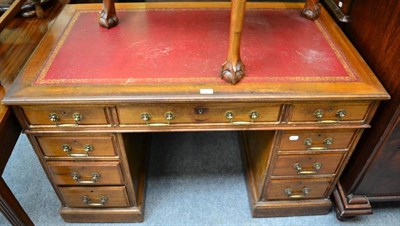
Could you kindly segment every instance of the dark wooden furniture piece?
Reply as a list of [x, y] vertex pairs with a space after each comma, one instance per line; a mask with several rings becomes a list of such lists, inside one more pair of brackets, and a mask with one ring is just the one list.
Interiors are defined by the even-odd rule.
[[[0, 175], [2, 175], [14, 147], [21, 132], [21, 128], [18, 122], [11, 109], [4, 105], [0, 104], [0, 170]], [[0, 177], [0, 210], [3, 214], [9, 221], [13, 225], [33, 225], [33, 224], [29, 217], [23, 209], [7, 185], [2, 177]], [[0, 101], [4, 96], [4, 88], [0, 85]]]
[[[4, 105], [0, 104], [0, 177], [0, 210], [10, 223], [14, 225], [33, 225], [31, 220], [19, 203], [1, 176], [6, 166], [14, 147], [21, 132], [21, 128], [11, 109]], [[8, 11], [5, 12], [0, 18], [0, 32], [4, 29], [9, 22], [15, 15], [25, 1], [23, 0], [18, 0], [13, 3]], [[2, 100], [5, 94], [5, 90], [1, 83], [1, 79], [4, 77], [0, 77], [0, 101]]]
[[[9, 11], [7, 18], [4, 14], [0, 21], [0, 30], [3, 30], [0, 34], [0, 78], [1, 82], [0, 91], [0, 99], [2, 100], [17, 76], [21, 69], [28, 59], [46, 32], [47, 24], [50, 26], [53, 22], [54, 17], [58, 14], [66, 3], [65, 1], [58, 1], [50, 7], [46, 18], [42, 19], [33, 18], [29, 20], [16, 17], [11, 20], [12, 16]], [[14, 146], [21, 131], [21, 127], [11, 109], [0, 103], [0, 173], [2, 173], [12, 152]], [[12, 225], [34, 225], [26, 214], [2, 178], [0, 178], [0, 210]], [[19, 11], [15, 7], [14, 12]]]
[[[245, 68], [240, 55], [240, 44], [246, 5], [246, 0], [231, 0], [230, 28], [229, 33], [229, 40], [227, 57], [225, 61], [222, 65], [220, 76], [222, 79], [229, 83], [234, 84], [238, 83], [245, 75]], [[118, 19], [115, 8], [114, 0], [103, 0], [103, 6], [99, 16], [99, 25], [106, 28], [112, 28], [118, 24]], [[302, 11], [302, 15], [307, 19], [314, 20], [318, 18], [320, 14], [319, 0], [306, 0], [305, 4]]]
[[[44, 16], [44, 12], [40, 2], [40, 0], [33, 0], [33, 2], [27, 3], [27, 0], [15, 0], [8, 6], [10, 7], [4, 7], [2, 10], [5, 8], [6, 10], [0, 17], [0, 33], [4, 28], [14, 17], [21, 9], [25, 9], [26, 11], [22, 14], [25, 16], [30, 17], [34, 15], [35, 15], [39, 18], [43, 18]], [[27, 10], [27, 7], [32, 6], [30, 5], [34, 6], [34, 10]]]
[[334, 193], [334, 197], [336, 204], [337, 215], [340, 220], [360, 215], [372, 213], [370, 202], [393, 201], [400, 201], [400, 126], [399, 122], [400, 108], [400, 81], [399, 77], [400, 71], [400, 3], [395, 0], [382, 1], [364, 0], [353, 0], [349, 23], [342, 25], [343, 30], [370, 66], [391, 96], [391, 100], [383, 103], [379, 108], [376, 116], [371, 123], [373, 128], [364, 134], [342, 176]]
[[333, 14], [337, 20], [343, 23], [348, 23], [349, 21], [352, 4], [352, 0], [325, 0], [324, 2], [327, 6], [328, 8]]
[[[116, 7], [125, 9], [119, 13], [126, 22], [111, 30], [90, 26], [102, 5], [68, 5], [46, 35], [4, 100], [14, 110], [61, 202], [61, 216], [67, 222], [129, 222], [142, 221], [145, 190], [145, 162], [148, 143], [146, 137], [153, 132], [215, 131], [226, 130], [242, 131], [243, 151], [251, 213], [255, 217], [325, 214], [331, 209], [330, 196], [363, 131], [367, 128], [381, 100], [389, 99], [388, 95], [368, 67], [325, 10], [321, 9], [320, 18], [314, 21], [297, 19], [302, 12], [303, 4], [275, 3], [248, 3], [243, 31], [243, 50], [253, 53], [246, 56], [249, 73], [239, 84], [233, 86], [213, 77], [213, 67], [205, 67], [225, 57], [218, 49], [229, 31], [220, 28], [229, 25], [229, 3], [213, 3], [155, 4], [121, 4]], [[265, 34], [267, 27], [272, 34]], [[81, 39], [89, 35], [92, 39]]]
[[27, 0], [17, 0], [13, 2], [8, 10], [2, 15], [1, 14], [0, 21], [0, 33], [4, 28], [9, 22], [17, 13], [21, 8], [22, 6], [26, 1]]

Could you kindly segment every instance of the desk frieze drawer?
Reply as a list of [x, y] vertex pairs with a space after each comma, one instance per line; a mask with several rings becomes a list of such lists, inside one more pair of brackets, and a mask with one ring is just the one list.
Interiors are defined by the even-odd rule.
[[331, 102], [333, 103], [325, 102], [318, 103], [303, 103], [293, 104], [291, 116], [288, 121], [291, 122], [296, 123], [300, 122], [311, 123], [319, 122], [317, 123], [335, 123], [355, 121], [361, 123], [365, 120], [371, 105], [371, 102]]
[[98, 162], [82, 161], [76, 162], [78, 161], [49, 161], [47, 163], [50, 173], [54, 180], [57, 185], [122, 185], [124, 182], [120, 167], [119, 161], [111, 161], [103, 162], [105, 161]]
[[356, 133], [356, 129], [344, 129], [342, 130], [306, 130], [284, 131], [282, 137], [282, 143], [280, 151], [319, 151], [338, 150], [347, 151]]
[[277, 159], [274, 168], [272, 172], [272, 176], [295, 176], [316, 175], [320, 175], [327, 174], [331, 175], [335, 174], [341, 161], [343, 157], [344, 153], [333, 153], [331, 154], [323, 154], [301, 155], [280, 155]]
[[114, 207], [128, 207], [129, 203], [125, 187], [123, 186], [107, 186], [103, 187], [59, 187], [62, 196], [64, 200], [67, 207], [86, 207], [91, 208]]
[[101, 125], [105, 125], [110, 124], [109, 120], [108, 120], [106, 107], [102, 106], [89, 106], [85, 107], [79, 106], [66, 106], [47, 106], [43, 107], [31, 106], [23, 106], [22, 109], [29, 125], [34, 126], [46, 125], [63, 126], [70, 126]]
[[37, 136], [36, 138], [40, 146], [43, 153], [46, 157], [72, 157], [70, 158], [79, 157], [83, 158], [98, 157], [113, 157], [118, 155], [115, 151], [114, 144], [115, 137], [112, 135], [110, 136], [48, 136]]
[[214, 104], [146, 104], [130, 106], [117, 106], [117, 110], [119, 121], [121, 125], [127, 124], [148, 125], [188, 124], [195, 123], [228, 123], [240, 125], [244, 125], [254, 123], [277, 123], [279, 119], [281, 104], [274, 104], [252, 103], [243, 104], [239, 103], [234, 104], [230, 103], [218, 103]]
[[319, 179], [302, 179], [280, 180], [271, 180], [268, 187], [268, 191], [266, 195], [266, 200], [287, 200], [310, 199], [316, 199], [325, 198], [327, 194], [326, 194], [331, 185], [331, 178], [321, 178]]

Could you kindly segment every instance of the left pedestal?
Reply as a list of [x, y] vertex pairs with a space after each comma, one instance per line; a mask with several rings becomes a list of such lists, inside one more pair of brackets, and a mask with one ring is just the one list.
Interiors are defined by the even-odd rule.
[[[39, 134], [33, 133], [28, 136], [62, 204], [61, 215], [65, 222], [143, 222], [143, 205], [145, 186], [145, 161], [147, 141], [147, 134], [131, 133], [133, 134], [101, 133], [92, 134], [86, 132], [82, 134], [76, 128], [72, 135], [66, 131], [55, 134]], [[66, 129], [76, 125], [65, 123]], [[61, 115], [59, 121], [63, 120]]]

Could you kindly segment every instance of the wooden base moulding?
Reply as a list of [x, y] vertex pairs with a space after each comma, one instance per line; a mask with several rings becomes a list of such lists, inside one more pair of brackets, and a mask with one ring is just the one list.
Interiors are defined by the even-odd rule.
[[103, 223], [112, 222], [116, 223], [117, 222], [121, 223], [134, 222], [143, 222], [144, 220], [143, 210], [135, 207], [129, 208], [113, 208], [101, 209], [73, 208], [63, 207], [60, 211], [61, 216], [65, 222], [82, 223]]

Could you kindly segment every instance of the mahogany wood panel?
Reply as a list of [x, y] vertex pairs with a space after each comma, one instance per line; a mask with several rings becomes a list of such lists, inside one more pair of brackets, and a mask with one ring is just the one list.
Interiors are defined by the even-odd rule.
[[17, 0], [13, 2], [12, 3], [9, 8], [5, 13], [1, 15], [0, 20], [0, 33], [13, 18], [18, 12], [26, 1], [27, 0]]
[[[319, 198], [325, 198], [327, 191], [331, 184], [331, 178], [322, 178], [320, 179], [302, 179], [280, 180], [270, 180], [269, 190], [268, 190], [265, 198], [268, 200], [284, 200], [303, 199], [308, 198], [306, 199]], [[294, 197], [293, 199], [284, 191], [288, 188], [292, 190]], [[309, 193], [307, 194], [303, 191], [304, 187], [309, 189]], [[297, 198], [296, 195], [304, 195], [304, 197]]]
[[[165, 113], [170, 112], [174, 114], [174, 118], [169, 123], [225, 123], [231, 121], [225, 117], [227, 112], [232, 112], [233, 115], [232, 122], [255, 122], [253, 123], [262, 122], [277, 122], [281, 106], [280, 104], [260, 103], [233, 104], [231, 103], [219, 104], [221, 103], [210, 104], [170, 104], [166, 105], [148, 104], [128, 106], [117, 106], [118, 117], [120, 124], [146, 124], [146, 122], [142, 120], [141, 115], [144, 113], [148, 113], [151, 117], [148, 123], [167, 123]], [[251, 112], [256, 112], [257, 117], [253, 119], [251, 117]]]
[[[11, 109], [5, 105], [0, 104], [0, 145], [1, 149], [0, 154], [0, 175], [2, 174], [5, 168], [14, 147], [16, 143], [21, 132], [21, 127], [20, 127], [16, 118]], [[4, 90], [2, 86], [0, 86], [0, 101], [4, 96]]]
[[275, 134], [277, 133], [274, 131], [247, 131], [242, 133], [242, 137], [243, 147], [245, 153], [242, 159], [245, 162], [246, 174], [248, 182], [248, 187], [251, 182], [252, 187], [249, 187], [249, 192], [254, 193], [255, 198], [257, 202], [261, 197], [262, 189], [264, 185], [265, 181], [266, 174], [270, 163], [269, 160], [273, 156], [274, 150]]
[[[80, 114], [82, 118], [78, 123], [81, 125], [100, 125], [109, 124], [106, 115], [106, 111], [105, 107], [101, 106], [94, 106], [88, 107], [84, 106], [76, 107], [67, 106], [57, 106], [42, 108], [34, 106], [27, 106], [22, 108], [25, 114], [30, 125], [53, 125], [57, 124], [62, 126], [64, 124], [75, 125], [76, 123], [74, 120], [74, 114]], [[49, 117], [52, 114], [55, 114], [60, 118], [56, 121], [51, 121]]]
[[135, 207], [121, 208], [70, 208], [66, 207], [61, 209], [60, 213], [65, 222], [81, 222], [90, 223], [97, 222], [101, 223], [112, 222], [126, 222], [124, 223], [133, 222], [141, 222], [144, 220], [142, 211]]
[[[83, 207], [92, 208], [115, 207], [125, 207], [129, 206], [128, 198], [126, 193], [125, 186], [114, 186], [116, 187], [109, 186], [104, 187], [60, 187], [60, 190], [63, 196], [66, 206], [71, 207]], [[102, 196], [107, 198], [103, 205], [96, 205], [101, 203]], [[83, 202], [85, 196], [89, 197], [88, 203]]]
[[[73, 161], [74, 162], [62, 161], [52, 161], [47, 163], [50, 172], [53, 177], [55, 182], [59, 185], [120, 185], [124, 183], [120, 166], [119, 162], [93, 162], [87, 161], [83, 162]], [[93, 179], [93, 174], [99, 175], [97, 179]], [[77, 175], [77, 179], [74, 179], [74, 174]]]
[[[10, 156], [21, 132], [21, 129], [15, 116], [12, 112], [10, 108], [0, 103], [0, 171], [0, 211], [12, 225], [33, 225], [33, 223], [20, 204], [1, 176], [2, 175]], [[4, 88], [0, 85], [0, 101], [4, 96]]]
[[[400, 117], [397, 117], [397, 121], [393, 127], [391, 127], [391, 131], [385, 139], [386, 139], [384, 144], [382, 144], [381, 151], [375, 158], [373, 164], [371, 164], [368, 170], [369, 172], [365, 174], [361, 182], [358, 186], [356, 194], [366, 194], [374, 201], [379, 201], [379, 198], [374, 197], [382, 197], [382, 200], [384, 200], [384, 196], [388, 196], [396, 201], [400, 201], [400, 192], [399, 188], [400, 184], [400, 177], [398, 176], [400, 171], [400, 151]], [[380, 186], [381, 184], [387, 186]], [[377, 186], [377, 181], [379, 182]], [[398, 196], [397, 198], [393, 196]]]
[[383, 102], [378, 109], [376, 116], [371, 122], [372, 129], [365, 132], [341, 178], [334, 197], [337, 204], [337, 217], [343, 219], [359, 215], [372, 213], [369, 201], [400, 201], [400, 183], [399, 178], [400, 168], [398, 167], [399, 155], [398, 149], [399, 145], [399, 136], [398, 132], [400, 111], [400, 81], [398, 77], [400, 70], [399, 58], [400, 50], [400, 28], [398, 24], [400, 17], [400, 6], [397, 0], [380, 1], [366, 0], [352, 0], [351, 22], [342, 26], [343, 30], [380, 80], [391, 96], [391, 100]]
[[0, 211], [12, 225], [24, 226], [27, 225], [27, 226], [34, 225], [30, 218], [29, 217], [23, 209], [3, 179], [4, 178], [0, 178]]
[[45, 156], [50, 157], [67, 157], [68, 155], [63, 149], [63, 145], [66, 144], [71, 148], [71, 154], [86, 154], [85, 145], [90, 145], [94, 148], [87, 153], [89, 157], [83, 157], [86, 158], [106, 156], [116, 156], [117, 154], [114, 148], [114, 136], [37, 136], [37, 139]]
[[310, 200], [286, 201], [274, 201], [259, 203], [256, 208], [252, 209], [252, 213], [253, 217], [274, 217], [289, 216], [287, 215], [293, 216], [314, 215], [318, 215], [327, 214], [331, 209], [331, 203], [329, 199], [314, 199]]
[[[315, 151], [319, 151], [340, 150], [344, 151], [348, 149], [353, 139], [355, 134], [355, 130], [303, 130], [297, 131], [287, 131], [283, 132], [281, 152], [300, 151], [308, 151], [312, 152]], [[309, 141], [310, 145], [306, 142]]]
[[[29, 19], [18, 17], [14, 17], [8, 24], [0, 34], [0, 73], [1, 83], [5, 90], [8, 90], [20, 72], [22, 68], [46, 33], [54, 22], [55, 19], [68, 1], [62, 0], [56, 0], [58, 1], [53, 1], [46, 12], [45, 18], [40, 19], [36, 18], [29, 18]], [[18, 39], [18, 42], [14, 41]]]
[[[290, 155], [278, 156], [274, 168], [272, 172], [272, 176], [288, 176], [309, 175], [320, 175], [327, 174], [332, 177], [336, 172], [344, 155], [345, 154], [314, 154], [312, 155]], [[297, 163], [302, 168], [298, 171], [295, 166]], [[317, 162], [321, 166], [314, 166]]]
[[[330, 103], [322, 102], [321, 103], [295, 104], [293, 106], [293, 112], [289, 122], [299, 122], [306, 121], [315, 122], [327, 120], [330, 121], [363, 121], [365, 118], [371, 103], [372, 102], [357, 102], [353, 103], [349, 102], [334, 102]], [[345, 111], [345, 116], [341, 117], [338, 117], [338, 111], [343, 110]], [[316, 113], [317, 110], [320, 110], [322, 114], [321, 118], [317, 118]]]

